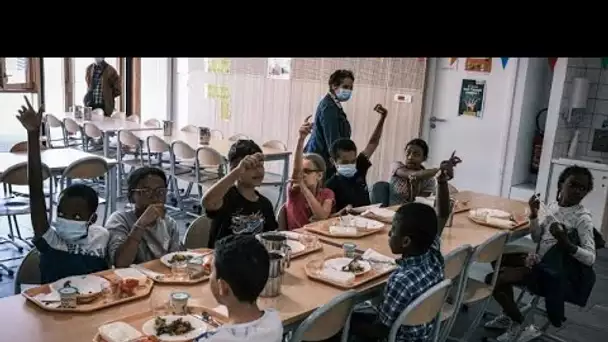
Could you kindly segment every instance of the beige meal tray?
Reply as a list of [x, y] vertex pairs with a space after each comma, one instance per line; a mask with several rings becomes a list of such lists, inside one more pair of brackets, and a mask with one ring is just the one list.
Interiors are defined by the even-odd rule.
[[[21, 293], [25, 298], [44, 310], [56, 312], [76, 312], [83, 313], [96, 311], [127, 302], [147, 297], [151, 293], [154, 283], [151, 279], [146, 279], [145, 283], [138, 286], [134, 291], [134, 295], [127, 297], [109, 299], [101, 293], [88, 297], [85, 304], [79, 299], [79, 304], [74, 308], [70, 308], [58, 307], [41, 301], [35, 297], [41, 294], [47, 294], [51, 292], [50, 284], [43, 285], [25, 290]], [[116, 281], [120, 279], [111, 269], [94, 274], [110, 281]]]
[[[168, 267], [161, 262], [160, 259], [157, 259], [138, 265], [143, 268], [163, 275], [163, 277], [157, 278], [155, 277], [150, 279], [160, 284], [175, 285], [188, 285], [200, 283], [209, 279], [210, 274], [204, 274], [203, 276], [190, 279], [176, 279], [172, 277], [172, 273], [171, 268]], [[199, 248], [201, 249], [190, 250], [191, 252], [195, 252], [203, 254], [212, 252], [212, 249], [204, 248]]]
[[330, 233], [329, 227], [333, 225], [337, 225], [339, 222], [339, 218], [333, 218], [328, 220], [312, 223], [304, 227], [307, 231], [318, 234], [323, 236], [335, 238], [353, 238], [353, 239], [366, 237], [381, 232], [385, 232], [387, 225], [385, 224], [382, 228], [376, 229], [357, 229], [357, 234], [334, 234]]
[[530, 222], [527, 220], [519, 222], [515, 222], [515, 225], [509, 228], [503, 227], [500, 226], [487, 223], [485, 220], [474, 217], [469, 216], [468, 219], [477, 224], [493, 228], [504, 230], [515, 230], [524, 226], [528, 224]]
[[327, 260], [342, 257], [344, 256], [341, 254], [325, 256], [322, 260], [312, 260], [305, 265], [305, 272], [309, 278], [343, 289], [347, 290], [356, 288], [369, 282], [383, 277], [391, 273], [397, 266], [389, 267], [381, 271], [379, 271], [373, 268], [369, 271], [361, 275], [356, 276], [352, 283], [346, 284], [333, 281], [325, 278], [318, 275], [320, 267], [322, 267], [323, 262]]
[[[143, 324], [156, 316], [151, 310], [147, 311], [127, 316], [104, 323], [105, 324], [116, 322], [123, 322], [128, 324], [143, 334], [142, 329]], [[228, 318], [225, 316], [209, 308], [201, 306], [189, 306], [188, 308], [191, 314], [202, 315], [200, 314], [206, 313], [213, 318], [217, 325], [222, 325], [228, 323]], [[92, 340], [94, 342], [107, 342], [97, 333]], [[208, 324], [209, 329], [214, 329], [218, 327]], [[183, 342], [189, 342], [194, 340], [186, 340]]]
[[291, 240], [297, 241], [305, 245], [305, 249], [297, 253], [295, 253], [291, 255], [291, 259], [293, 259], [306, 255], [320, 251], [323, 249], [322, 243], [320, 241], [316, 240], [314, 246], [308, 246], [298, 239], [293, 239]]

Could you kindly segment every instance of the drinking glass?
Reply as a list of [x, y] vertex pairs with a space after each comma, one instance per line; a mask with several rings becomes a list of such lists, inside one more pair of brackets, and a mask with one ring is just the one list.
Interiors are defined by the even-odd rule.
[[176, 280], [187, 280], [189, 276], [188, 271], [188, 265], [187, 261], [183, 260], [184, 261], [176, 261], [172, 263], [171, 271], [172, 273], [172, 277]]

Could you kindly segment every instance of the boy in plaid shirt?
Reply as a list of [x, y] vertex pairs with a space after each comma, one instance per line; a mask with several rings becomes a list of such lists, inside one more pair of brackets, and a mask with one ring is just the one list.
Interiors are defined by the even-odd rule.
[[[453, 176], [453, 167], [461, 161], [458, 157], [454, 156], [449, 160], [442, 162], [437, 180], [438, 188], [437, 192], [438, 212], [428, 205], [420, 203], [407, 203], [398, 209], [393, 219], [389, 242], [392, 253], [403, 255], [396, 261], [398, 266], [388, 279], [382, 302], [377, 309], [377, 315], [354, 313], [351, 326], [354, 335], [359, 336], [367, 340], [377, 341], [386, 338], [392, 326], [398, 317], [409, 304], [430, 288], [444, 279], [444, 260], [440, 250], [440, 236], [449, 214], [449, 191], [447, 183]], [[433, 330], [433, 324], [425, 324], [416, 326], [401, 326], [397, 334], [397, 341], [422, 342], [430, 340]]]

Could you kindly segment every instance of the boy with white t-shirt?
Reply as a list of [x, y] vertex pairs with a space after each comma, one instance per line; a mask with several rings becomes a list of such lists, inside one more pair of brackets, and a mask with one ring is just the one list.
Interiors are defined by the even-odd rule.
[[215, 246], [214, 265], [210, 279], [211, 292], [220, 304], [226, 306], [230, 322], [214, 331], [209, 331], [198, 337], [197, 342], [233, 342], [237, 341], [260, 342], [278, 342], [282, 341], [283, 328], [281, 320], [277, 312], [271, 309], [260, 310], [256, 303], [258, 297], [265, 285], [269, 274], [269, 255], [266, 249], [253, 235], [230, 235], [216, 242]]
[[33, 242], [41, 254], [40, 259], [41, 283], [49, 283], [69, 276], [93, 273], [107, 269], [106, 252], [109, 235], [108, 231], [100, 226], [93, 225], [97, 218], [96, 212], [99, 200], [97, 192], [89, 186], [82, 184], [75, 184], [64, 189], [58, 197], [57, 214], [55, 219], [50, 225], [47, 216], [46, 200], [44, 196], [42, 166], [40, 144], [40, 131], [43, 109], [35, 111], [26, 97], [27, 106], [23, 106], [17, 117], [28, 132], [28, 177], [31, 212], [31, 219], [34, 232]]

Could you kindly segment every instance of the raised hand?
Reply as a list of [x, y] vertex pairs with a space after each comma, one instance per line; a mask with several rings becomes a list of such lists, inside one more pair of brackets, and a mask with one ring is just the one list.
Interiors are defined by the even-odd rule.
[[455, 155], [456, 151], [454, 151], [449, 159], [441, 162], [440, 167], [440, 171], [437, 177], [437, 181], [448, 181], [454, 178], [454, 167], [458, 164], [462, 162], [462, 161], [459, 157]]
[[25, 102], [26, 100], [26, 105], [21, 107], [18, 111], [19, 114], [16, 117], [21, 123], [26, 130], [30, 132], [35, 132], [40, 130], [44, 109], [42, 105], [36, 112], [33, 108], [30, 102], [26, 96], [24, 96]]
[[248, 170], [256, 168], [263, 164], [264, 160], [264, 158], [263, 154], [259, 153], [254, 153], [256, 154], [246, 156], [241, 160], [238, 166], [238, 169], [242, 172], [244, 172]]
[[374, 107], [374, 111], [375, 111], [381, 115], [382, 117], [386, 117], [388, 110], [381, 105], [382, 104], [378, 104]]
[[300, 139], [304, 139], [311, 133], [312, 127], [312, 123], [308, 122], [305, 122], [299, 129], [299, 135]]

